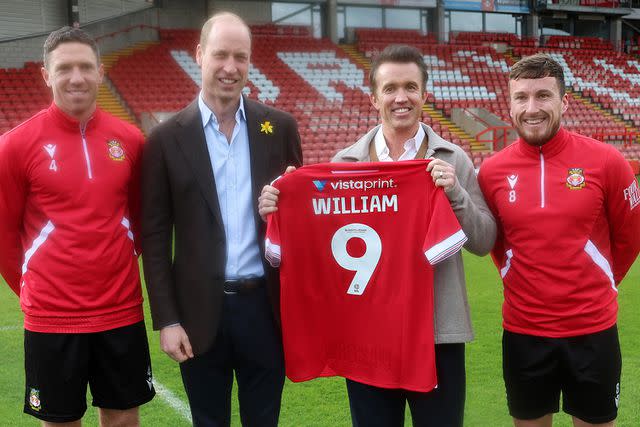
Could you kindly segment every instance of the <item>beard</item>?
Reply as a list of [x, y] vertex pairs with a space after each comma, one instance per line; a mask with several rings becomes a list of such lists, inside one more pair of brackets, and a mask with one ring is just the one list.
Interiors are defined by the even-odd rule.
[[[543, 145], [553, 138], [559, 130], [560, 124], [560, 120], [556, 120], [549, 123], [545, 128], [535, 129], [536, 130], [527, 129], [527, 126], [522, 124], [523, 119], [519, 119], [518, 122], [514, 121], [513, 124], [520, 138], [530, 145], [535, 146], [539, 146]], [[547, 115], [544, 119], [548, 121], [553, 119]]]

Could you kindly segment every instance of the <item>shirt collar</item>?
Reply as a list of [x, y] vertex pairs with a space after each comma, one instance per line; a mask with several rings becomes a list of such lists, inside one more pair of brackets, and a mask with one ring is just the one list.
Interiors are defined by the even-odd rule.
[[[381, 160], [385, 160], [389, 158], [389, 151], [383, 132], [383, 126], [380, 126], [374, 138], [375, 147], [377, 156]], [[423, 127], [420, 124], [416, 133], [413, 138], [408, 139], [403, 145], [404, 149], [404, 153], [403, 154], [413, 149], [417, 153], [424, 138], [425, 134]]]
[[[216, 116], [210, 108], [206, 104], [204, 101], [202, 92], [201, 91], [198, 97], [198, 104], [201, 115], [203, 128], [207, 126], [210, 121], [218, 128], [218, 120]], [[246, 121], [246, 113], [245, 113], [243, 96], [241, 96], [239, 106], [236, 112], [235, 117], [237, 123], [242, 121]]]

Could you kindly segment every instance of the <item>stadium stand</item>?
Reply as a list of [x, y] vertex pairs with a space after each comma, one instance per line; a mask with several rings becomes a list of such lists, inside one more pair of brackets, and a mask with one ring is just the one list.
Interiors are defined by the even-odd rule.
[[[606, 49], [603, 45], [595, 49], [563, 48], [542, 48], [538, 50], [527, 48], [515, 48], [514, 53], [519, 56], [528, 55], [538, 51], [547, 52], [564, 67], [567, 86], [594, 106], [585, 110], [580, 104], [573, 112], [572, 116], [567, 116], [567, 127], [579, 129], [584, 134], [610, 142], [628, 142], [635, 139], [640, 121], [637, 114], [640, 110], [640, 62], [626, 54]], [[581, 40], [568, 43], [572, 46], [582, 46]]]
[[[564, 125], [568, 128], [607, 142], [615, 143], [628, 159], [640, 160], [640, 146], [635, 141], [640, 123], [640, 62], [634, 57], [614, 51], [610, 43], [593, 37], [548, 36], [545, 47], [536, 47], [537, 40], [522, 39], [511, 33], [450, 33], [450, 43], [438, 43], [433, 35], [411, 30], [356, 29], [357, 43], [353, 49], [336, 45], [325, 39], [312, 39], [308, 27], [265, 25], [252, 26], [254, 37], [253, 55], [246, 92], [248, 96], [290, 112], [298, 119], [306, 163], [328, 161], [337, 150], [353, 142], [378, 122], [377, 112], [369, 105], [368, 60], [390, 43], [410, 43], [422, 49], [429, 69], [428, 98], [423, 118], [437, 133], [463, 147], [476, 166], [493, 153], [450, 122], [454, 108], [483, 108], [509, 124], [508, 85], [508, 69], [518, 57], [540, 51], [550, 52], [565, 68], [572, 106], [564, 117]], [[174, 112], [186, 106], [199, 91], [200, 70], [195, 61], [198, 31], [185, 29], [159, 29], [159, 41], [119, 57], [108, 71], [108, 78], [123, 102], [139, 121], [143, 113]], [[40, 64], [31, 62], [21, 69], [0, 69], [0, 132], [6, 131], [48, 104], [50, 99], [39, 72]]]
[[0, 134], [1, 134], [14, 127], [43, 108], [45, 108], [51, 101], [50, 93], [43, 81], [40, 72], [40, 64], [32, 62], [27, 62], [23, 68], [0, 68]]
[[[278, 27], [271, 25], [252, 27], [255, 36], [248, 88], [249, 96], [291, 112], [299, 122], [305, 157], [308, 164], [329, 160], [337, 150], [356, 138], [377, 122], [377, 113], [371, 111], [369, 103], [364, 71], [352, 63], [344, 52], [326, 40], [317, 40], [310, 37], [307, 30], [296, 27]], [[161, 40], [159, 44], [121, 59], [114, 65], [109, 75], [124, 100], [136, 116], [149, 111], [175, 111], [187, 105], [197, 94], [201, 71], [195, 62], [195, 47], [199, 32], [191, 30], [160, 30]]]

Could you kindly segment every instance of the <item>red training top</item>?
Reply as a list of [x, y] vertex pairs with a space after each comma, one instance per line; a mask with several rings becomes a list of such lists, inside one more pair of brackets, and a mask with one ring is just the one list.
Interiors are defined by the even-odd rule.
[[84, 127], [53, 105], [0, 137], [0, 268], [0, 272], [20, 299], [25, 316], [25, 329], [36, 332], [71, 333], [96, 332], [128, 325], [142, 320], [142, 298], [134, 236], [137, 236], [139, 211], [139, 171], [143, 138], [138, 129], [98, 109]]
[[567, 337], [594, 333], [609, 328], [617, 322], [617, 284], [622, 280], [640, 251], [640, 195], [637, 182], [628, 163], [613, 146], [561, 129], [551, 140], [542, 146], [532, 146], [520, 139], [483, 163], [479, 175], [479, 182], [488, 204], [497, 220], [499, 232], [492, 255], [503, 279], [504, 286], [503, 323], [505, 329], [517, 333], [548, 337]]

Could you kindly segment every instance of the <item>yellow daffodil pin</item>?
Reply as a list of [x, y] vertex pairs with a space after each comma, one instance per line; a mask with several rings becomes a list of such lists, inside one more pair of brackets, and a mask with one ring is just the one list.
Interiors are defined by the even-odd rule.
[[269, 121], [264, 121], [264, 122], [260, 124], [260, 132], [262, 133], [269, 134], [273, 134], [273, 124]]

